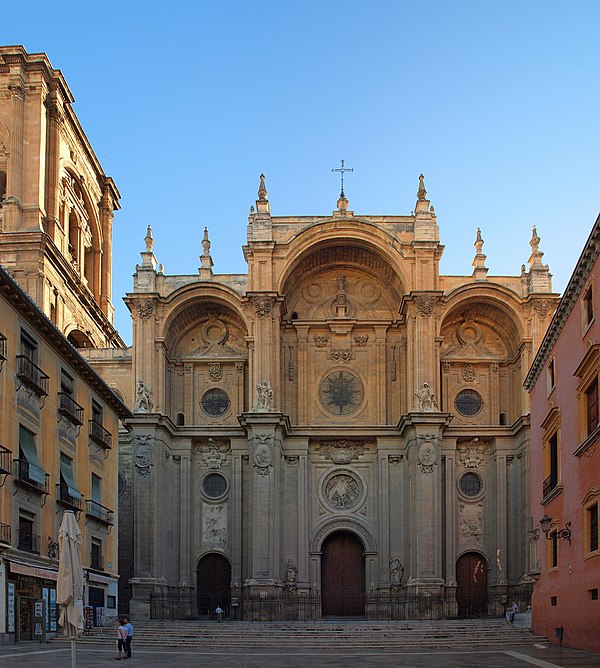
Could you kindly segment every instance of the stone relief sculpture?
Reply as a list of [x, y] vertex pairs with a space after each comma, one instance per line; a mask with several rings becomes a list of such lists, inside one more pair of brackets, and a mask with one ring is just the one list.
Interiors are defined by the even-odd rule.
[[209, 373], [209, 377], [211, 381], [216, 382], [222, 379], [222, 368], [221, 363], [208, 363]]
[[358, 503], [362, 491], [360, 481], [347, 473], [341, 473], [333, 476], [325, 483], [324, 495], [328, 502], [332, 508], [349, 510], [355, 507]]
[[433, 435], [421, 435], [418, 437], [421, 442], [418, 451], [418, 464], [424, 473], [433, 473], [433, 466], [437, 464], [437, 436]]
[[220, 469], [227, 457], [224, 451], [227, 450], [227, 445], [223, 443], [215, 441], [211, 436], [205, 446], [196, 446], [196, 451], [200, 452], [202, 460], [209, 469]]
[[273, 436], [270, 434], [263, 433], [261, 434], [255, 434], [253, 441], [253, 460], [255, 469], [259, 475], [268, 475], [272, 464], [272, 452]]
[[205, 504], [203, 507], [203, 526], [202, 541], [204, 546], [208, 548], [216, 548], [225, 549], [227, 542], [227, 527], [226, 506], [222, 505], [211, 505]]
[[153, 408], [152, 390], [149, 386], [145, 386], [144, 381], [140, 380], [137, 382], [136, 399], [134, 410], [136, 412], [151, 412]]
[[483, 508], [481, 504], [472, 505], [470, 504], [459, 504], [459, 534], [462, 542], [470, 545], [481, 546], [483, 542]]
[[392, 591], [396, 591], [400, 588], [403, 578], [404, 572], [404, 568], [398, 558], [391, 558], [389, 563], [390, 573], [390, 580]]
[[478, 468], [484, 459], [484, 456], [487, 451], [487, 443], [479, 441], [479, 438], [475, 438], [467, 442], [461, 443], [457, 445], [461, 462], [468, 468]]
[[286, 579], [285, 584], [286, 588], [290, 591], [296, 590], [297, 574], [298, 570], [293, 560], [289, 558], [287, 562]]
[[273, 394], [270, 382], [264, 379], [257, 384], [257, 411], [262, 411], [267, 412], [272, 410], [273, 400]]
[[152, 456], [154, 444], [154, 436], [151, 434], [136, 434], [134, 438], [134, 452], [133, 459], [134, 465], [140, 475], [146, 477], [149, 472], [152, 465]]
[[421, 391], [415, 392], [418, 402], [418, 409], [423, 412], [434, 412], [438, 410], [437, 400], [435, 398], [434, 393], [430, 390], [428, 382], [424, 382]]
[[347, 464], [356, 459], [365, 452], [364, 441], [339, 440], [330, 442], [321, 442], [318, 449], [318, 453], [337, 464]]

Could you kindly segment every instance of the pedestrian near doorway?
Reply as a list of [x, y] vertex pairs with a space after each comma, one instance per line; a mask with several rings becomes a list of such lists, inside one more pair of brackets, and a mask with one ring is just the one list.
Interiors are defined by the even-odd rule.
[[127, 631], [126, 644], [125, 659], [131, 659], [131, 644], [133, 639], [134, 633], [134, 628], [130, 621], [131, 620], [127, 617], [124, 618], [125, 623], [125, 627]]
[[221, 622], [222, 620], [223, 611], [221, 607], [219, 606], [216, 607], [215, 612], [217, 619], [218, 622]]
[[125, 627], [125, 622], [123, 618], [118, 619], [117, 640], [118, 654], [115, 658], [115, 660], [121, 660], [124, 656], [126, 658], [126, 646], [127, 630]]

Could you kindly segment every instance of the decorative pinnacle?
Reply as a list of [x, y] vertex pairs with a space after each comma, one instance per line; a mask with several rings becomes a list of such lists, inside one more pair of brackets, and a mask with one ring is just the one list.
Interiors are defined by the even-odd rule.
[[475, 248], [476, 248], [477, 254], [481, 254], [484, 243], [484, 241], [482, 238], [481, 231], [479, 227], [478, 226], [476, 236], [476, 240], [474, 244]]
[[533, 226], [532, 235], [532, 237], [530, 241], [530, 245], [532, 249], [532, 252], [535, 253], [539, 252], [539, 244], [541, 240], [537, 233], [537, 229], [536, 226]]
[[206, 226], [204, 229], [204, 234], [202, 242], [202, 246], [204, 250], [204, 255], [209, 257], [210, 253], [211, 243], [208, 236], [208, 230]]
[[265, 184], [265, 178], [264, 174], [261, 173], [260, 178], [260, 183], [258, 191], [258, 194], [259, 200], [263, 201], [267, 200], [267, 195], [268, 195]]
[[424, 181], [424, 175], [420, 173], [419, 180], [419, 186], [417, 194], [417, 199], [420, 200], [425, 200], [426, 198], [427, 192], [425, 188]]
[[345, 200], [344, 187], [344, 172], [353, 172], [353, 168], [345, 168], [344, 163], [345, 163], [344, 159], [341, 159], [341, 168], [332, 168], [331, 173], [337, 172], [341, 174], [341, 187], [340, 198]]
[[153, 250], [154, 241], [153, 239], [151, 227], [149, 224], [147, 228], [147, 233], [145, 239], [146, 248], [146, 252], [152, 252]]

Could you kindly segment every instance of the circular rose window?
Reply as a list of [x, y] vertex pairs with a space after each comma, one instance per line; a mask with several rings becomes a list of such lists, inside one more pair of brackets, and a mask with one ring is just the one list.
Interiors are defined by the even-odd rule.
[[460, 490], [465, 496], [474, 497], [478, 495], [482, 488], [482, 483], [480, 477], [474, 473], [466, 473], [460, 478], [459, 485]]
[[456, 410], [463, 416], [469, 417], [477, 415], [483, 409], [483, 400], [480, 394], [474, 390], [470, 389], [463, 390], [456, 396], [455, 403]]
[[322, 381], [319, 388], [319, 397], [322, 404], [327, 411], [335, 415], [347, 415], [355, 412], [362, 402], [364, 394], [363, 385], [359, 378], [353, 374], [347, 371], [335, 371], [326, 376]]
[[201, 406], [204, 412], [211, 416], [222, 416], [227, 410], [229, 408], [230, 402], [228, 395], [222, 389], [211, 389], [205, 393], [201, 400]]
[[209, 473], [202, 479], [202, 490], [206, 496], [212, 499], [218, 499], [226, 493], [228, 486], [227, 481], [223, 475], [216, 473]]

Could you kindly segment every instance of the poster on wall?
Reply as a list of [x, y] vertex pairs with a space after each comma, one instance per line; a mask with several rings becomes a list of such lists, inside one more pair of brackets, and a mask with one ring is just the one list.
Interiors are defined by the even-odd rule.
[[57, 631], [57, 620], [56, 597], [56, 589], [50, 589], [50, 602], [49, 606], [50, 612], [49, 611], [50, 625], [50, 631]]
[[8, 633], [15, 632], [15, 582], [8, 582], [8, 603], [7, 607], [8, 617]]
[[49, 631], [49, 591], [47, 587], [42, 588], [42, 595], [45, 605], [46, 618], [45, 619], [45, 627], [46, 631]]

